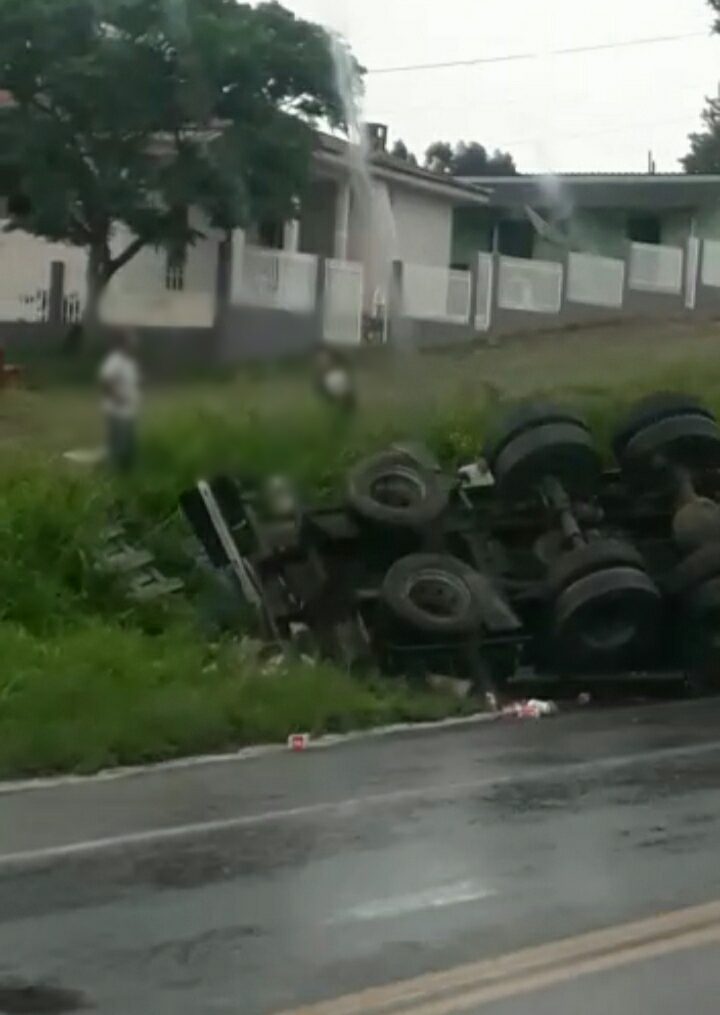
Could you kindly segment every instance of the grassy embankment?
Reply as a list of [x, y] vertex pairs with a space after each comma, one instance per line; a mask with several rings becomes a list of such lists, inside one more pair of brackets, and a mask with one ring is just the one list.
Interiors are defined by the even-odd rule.
[[187, 532], [176, 511], [176, 494], [199, 475], [219, 469], [249, 473], [286, 470], [317, 496], [336, 489], [349, 462], [394, 437], [409, 434], [426, 438], [448, 464], [478, 454], [489, 415], [498, 414], [505, 400], [538, 392], [571, 401], [584, 409], [604, 446], [620, 408], [648, 389], [674, 387], [701, 393], [720, 411], [720, 356], [714, 335], [672, 331], [668, 334], [601, 332], [511, 343], [504, 349], [458, 356], [371, 361], [361, 367], [362, 413], [349, 429], [339, 428], [316, 406], [306, 377], [294, 370], [163, 388], [151, 395], [141, 465], [133, 479], [119, 486], [105, 476], [69, 465], [59, 453], [71, 447], [92, 445], [99, 437], [94, 392], [88, 387], [66, 385], [0, 394], [0, 777], [63, 770], [83, 771], [285, 738], [291, 731], [339, 731], [392, 721], [436, 718], [466, 707], [443, 695], [380, 678], [360, 680], [330, 667], [299, 662], [268, 668], [251, 644], [211, 636], [200, 620], [196, 601], [181, 597], [164, 608], [131, 605], [115, 583], [92, 566], [102, 531], [113, 517], [122, 516], [169, 571], [185, 568]]

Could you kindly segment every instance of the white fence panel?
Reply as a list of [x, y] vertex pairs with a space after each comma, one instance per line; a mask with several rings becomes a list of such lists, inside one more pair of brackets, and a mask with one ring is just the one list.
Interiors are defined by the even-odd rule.
[[[82, 249], [66, 244], [49, 242], [41, 238], [19, 230], [4, 232], [6, 221], [0, 221], [0, 320], [42, 322], [48, 320], [49, 308], [49, 291], [52, 261], [64, 261], [66, 272], [66, 289], [69, 279], [72, 284], [78, 275], [82, 282], [77, 287], [78, 301], [84, 290], [85, 267], [87, 260], [86, 252]], [[80, 319], [69, 314], [68, 320]], [[79, 311], [81, 315], [84, 296]]]
[[629, 286], [632, 290], [679, 295], [683, 292], [683, 248], [658, 245], [633, 243], [630, 250]]
[[299, 313], [311, 313], [315, 309], [318, 263], [318, 258], [314, 255], [269, 249], [246, 245], [242, 255], [242, 265], [238, 285], [233, 286], [233, 302]]
[[469, 272], [406, 263], [403, 267], [403, 309], [405, 316], [416, 319], [461, 324], [469, 323], [472, 291], [472, 278]]
[[364, 270], [362, 264], [329, 259], [325, 264], [324, 304], [323, 311], [323, 333], [325, 341], [331, 344], [347, 346], [357, 346], [361, 344], [362, 336], [364, 289]]
[[500, 261], [499, 278], [498, 305], [503, 309], [538, 313], [559, 314], [562, 304], [563, 266], [555, 262], [502, 257]]
[[685, 260], [685, 305], [686, 309], [693, 310], [696, 306], [701, 245], [700, 241], [697, 237], [693, 236], [688, 239], [686, 262]]
[[703, 243], [702, 266], [701, 277], [703, 285], [713, 287], [720, 287], [720, 241], [710, 240], [705, 240]]
[[621, 308], [623, 304], [625, 277], [625, 264], [622, 260], [583, 253], [570, 253], [568, 263], [567, 299], [571, 302], [581, 304], [605, 307]]
[[475, 328], [479, 331], [488, 331], [492, 323], [492, 311], [494, 268], [494, 259], [492, 254], [486, 253], [479, 253], [478, 258], [477, 285], [477, 300], [475, 322]]

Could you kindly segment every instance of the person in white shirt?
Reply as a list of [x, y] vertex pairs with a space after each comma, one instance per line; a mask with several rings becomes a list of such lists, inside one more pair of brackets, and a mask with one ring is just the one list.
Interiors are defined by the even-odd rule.
[[357, 405], [357, 393], [354, 379], [346, 362], [340, 353], [327, 347], [321, 347], [316, 356], [316, 388], [321, 397], [327, 402], [346, 414], [352, 414]]
[[102, 395], [102, 409], [105, 420], [108, 458], [113, 467], [120, 471], [128, 471], [134, 465], [137, 449], [137, 427], [141, 406], [141, 370], [136, 356], [137, 340], [134, 331], [126, 330], [119, 334], [116, 341], [100, 367], [99, 378]]

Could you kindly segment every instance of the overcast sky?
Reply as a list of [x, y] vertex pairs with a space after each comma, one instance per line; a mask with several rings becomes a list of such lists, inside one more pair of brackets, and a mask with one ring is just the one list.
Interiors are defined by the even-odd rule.
[[[677, 171], [679, 158], [687, 149], [687, 134], [698, 127], [705, 95], [717, 94], [720, 77], [720, 38], [710, 36], [712, 13], [704, 0], [282, 0], [297, 13], [335, 28], [346, 36], [359, 59], [369, 70], [413, 64], [504, 56], [510, 54], [537, 54], [531, 59], [448, 69], [367, 75], [364, 118], [388, 123], [392, 139], [402, 138], [420, 154], [432, 140], [473, 140], [512, 151], [521, 171], [646, 170], [648, 148], [653, 150], [659, 170]], [[698, 35], [662, 43], [569, 55], [551, 55], [555, 49], [694, 33]]]

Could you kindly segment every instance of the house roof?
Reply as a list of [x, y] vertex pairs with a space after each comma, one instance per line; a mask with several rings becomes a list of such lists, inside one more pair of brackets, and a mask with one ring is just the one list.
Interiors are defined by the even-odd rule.
[[[369, 160], [373, 177], [426, 192], [458, 205], [469, 204], [487, 205], [491, 189], [480, 182], [463, 180], [430, 171], [397, 158], [384, 151], [370, 152]], [[315, 157], [321, 164], [337, 171], [347, 171], [350, 145], [346, 140], [328, 134], [318, 133]]]
[[[450, 177], [424, 169], [392, 156], [386, 152], [373, 152], [370, 156], [374, 176], [427, 192], [432, 192], [435, 196], [449, 200], [456, 204], [487, 204], [490, 191], [483, 183]], [[327, 163], [336, 170], [347, 168], [349, 144], [346, 140], [325, 133], [317, 132], [316, 158]], [[159, 133], [152, 144], [152, 154], [161, 155], [167, 152], [170, 136]], [[0, 108], [14, 105], [14, 99], [9, 91], [0, 88]], [[202, 132], [210, 142], [218, 136], [223, 126], [219, 123]]]
[[528, 205], [540, 208], [549, 208], [566, 205], [590, 208], [622, 208], [644, 210], [692, 209], [720, 201], [720, 175], [692, 175], [680, 173], [560, 173], [556, 174], [525, 174], [509, 177], [488, 177], [465, 179], [464, 182], [481, 183], [491, 191], [489, 202], [490, 207], [515, 207]]

